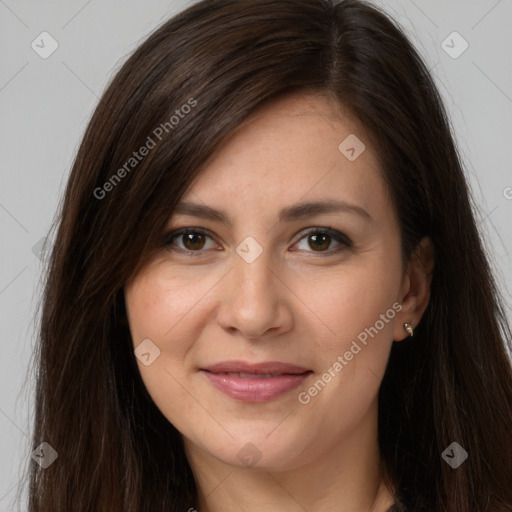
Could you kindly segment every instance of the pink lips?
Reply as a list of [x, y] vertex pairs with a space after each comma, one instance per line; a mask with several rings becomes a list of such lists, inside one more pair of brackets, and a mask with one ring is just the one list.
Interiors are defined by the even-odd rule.
[[297, 387], [313, 371], [297, 366], [279, 362], [271, 362], [252, 364], [241, 361], [228, 361], [209, 366], [201, 369], [213, 386], [232, 398], [247, 402], [263, 402], [271, 400]]

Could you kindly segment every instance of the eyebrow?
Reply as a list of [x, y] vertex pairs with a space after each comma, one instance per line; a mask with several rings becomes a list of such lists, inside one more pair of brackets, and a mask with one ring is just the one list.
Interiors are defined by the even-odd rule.
[[[344, 201], [336, 200], [332, 199], [323, 201], [300, 203], [282, 209], [279, 214], [279, 222], [291, 222], [295, 220], [299, 220], [310, 216], [329, 213], [348, 213], [358, 215], [368, 221], [374, 221], [368, 212], [361, 207]], [[174, 213], [181, 214], [217, 221], [228, 226], [230, 225], [230, 218], [224, 211], [215, 209], [208, 206], [189, 202], [180, 202], [175, 208]]]

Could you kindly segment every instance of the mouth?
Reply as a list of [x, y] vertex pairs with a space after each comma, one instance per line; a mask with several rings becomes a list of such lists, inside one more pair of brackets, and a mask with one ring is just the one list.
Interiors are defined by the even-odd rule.
[[232, 377], [249, 378], [271, 378], [286, 375], [290, 375], [292, 374], [280, 373], [271, 373], [261, 374], [253, 373], [231, 372], [209, 372], [218, 375], [227, 375]]
[[215, 388], [231, 398], [241, 401], [258, 403], [265, 402], [275, 399], [289, 392], [299, 386], [313, 371], [305, 368], [281, 362], [272, 362], [252, 364], [240, 361], [229, 361], [206, 367], [200, 370]]

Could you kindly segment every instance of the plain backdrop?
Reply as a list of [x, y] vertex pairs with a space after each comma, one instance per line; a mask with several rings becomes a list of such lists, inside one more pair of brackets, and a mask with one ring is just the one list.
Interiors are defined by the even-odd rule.
[[[33, 380], [28, 372], [34, 345], [35, 308], [40, 294], [42, 264], [40, 258], [41, 243], [52, 221], [81, 137], [94, 108], [113, 72], [153, 29], [190, 3], [180, 0], [105, 0], [73, 1], [0, 0], [0, 145], [0, 226], [1, 230], [0, 307], [2, 333], [0, 365], [0, 512], [10, 512], [22, 469], [33, 462], [30, 435], [33, 407]], [[383, 0], [377, 2], [403, 26], [431, 69], [451, 117], [458, 145], [477, 204], [479, 225], [491, 253], [491, 261], [506, 300], [510, 306], [512, 234], [512, 59], [512, 0]], [[45, 59], [41, 56], [56, 46], [56, 50]]]

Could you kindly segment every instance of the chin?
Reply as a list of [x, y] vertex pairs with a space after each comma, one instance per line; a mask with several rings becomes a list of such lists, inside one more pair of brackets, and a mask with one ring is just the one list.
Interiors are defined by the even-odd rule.
[[[267, 433], [260, 436], [242, 436], [238, 437], [221, 449], [217, 446], [208, 451], [215, 457], [226, 464], [239, 467], [256, 468], [272, 471], [278, 471], [292, 469], [299, 464], [299, 458], [304, 450], [304, 446], [296, 446], [284, 445], [277, 437], [269, 441]], [[287, 441], [291, 441], [288, 436]]]

